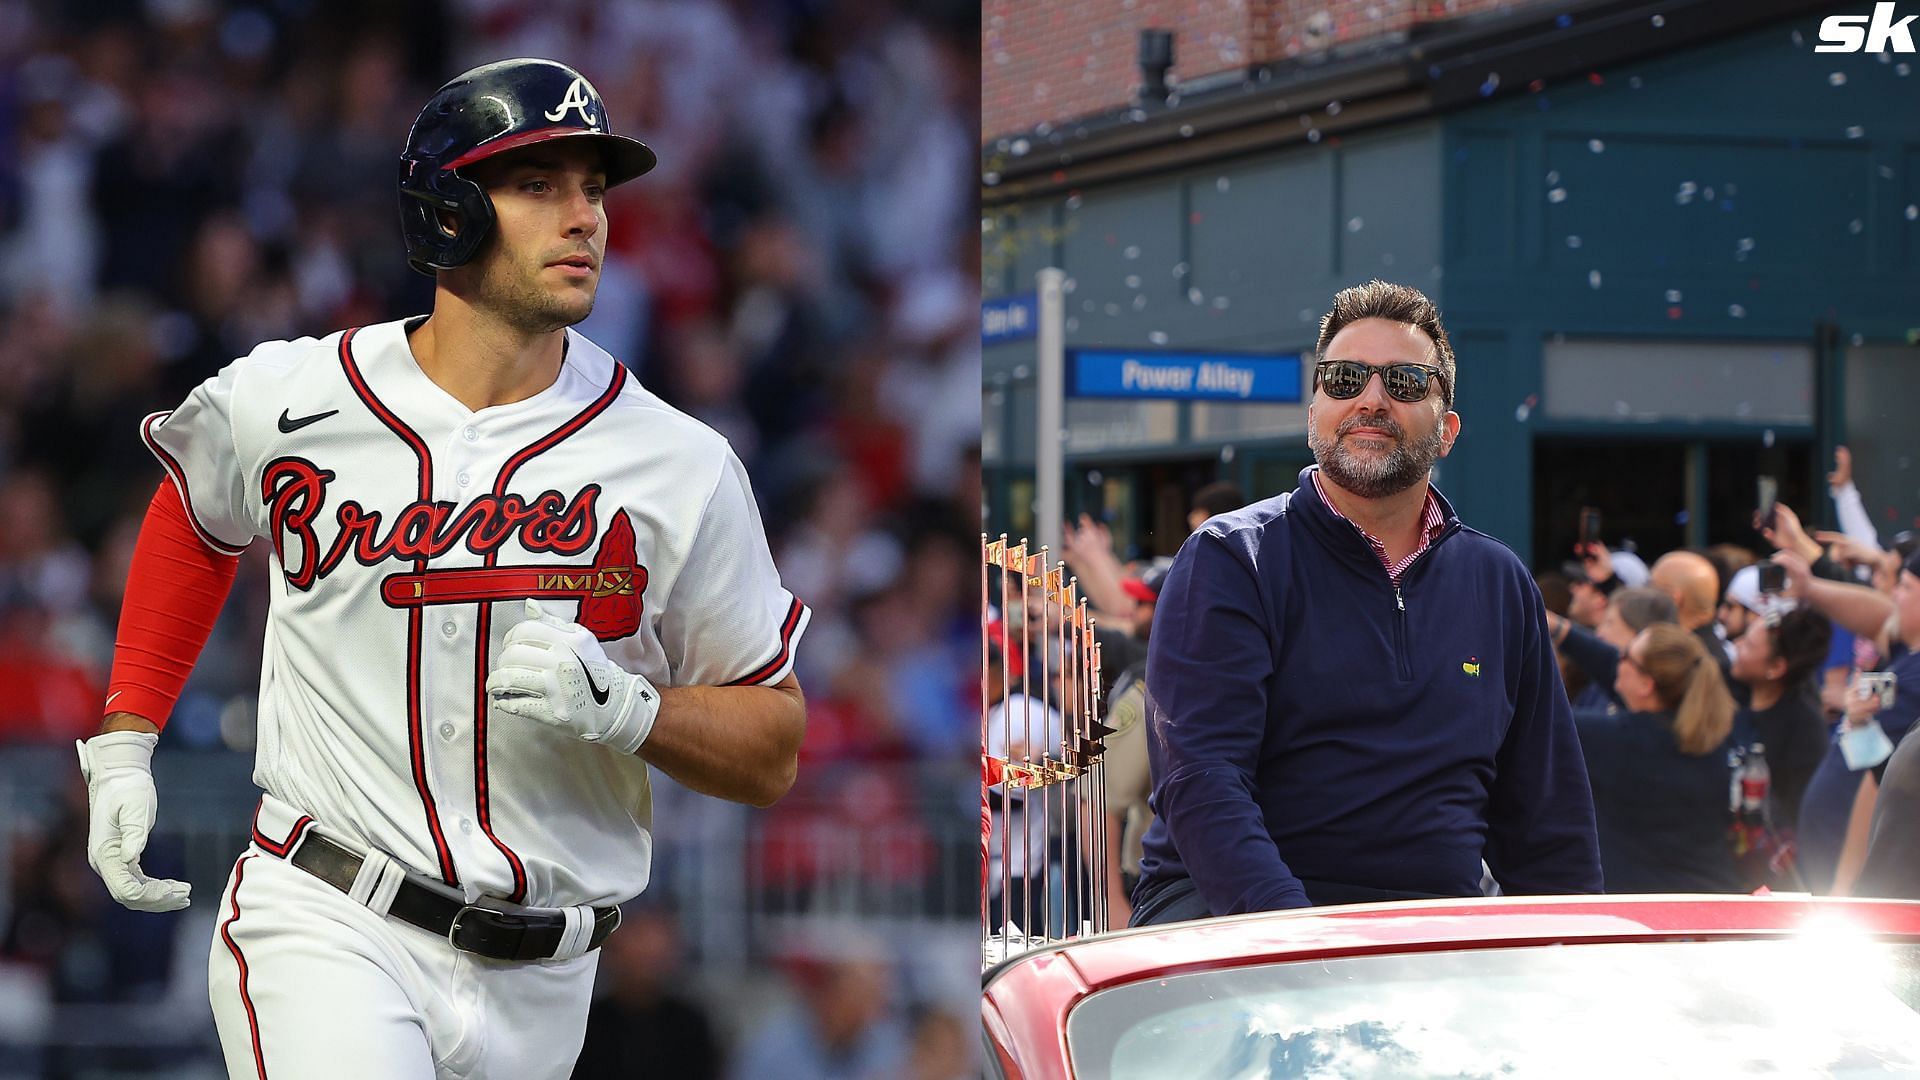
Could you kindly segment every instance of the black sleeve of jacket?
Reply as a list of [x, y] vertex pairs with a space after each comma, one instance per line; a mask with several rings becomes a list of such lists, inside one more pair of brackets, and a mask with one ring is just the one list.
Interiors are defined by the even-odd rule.
[[1810, 566], [1810, 571], [1814, 576], [1843, 583], [1856, 584], [1861, 583], [1823, 552]]
[[1620, 658], [1619, 651], [1596, 635], [1577, 624], [1572, 624], [1560, 648], [1572, 662], [1582, 670], [1594, 684], [1604, 688], [1609, 698], [1617, 704], [1623, 704], [1613, 688]]
[[1521, 679], [1513, 719], [1496, 759], [1496, 772], [1488, 806], [1488, 838], [1484, 859], [1506, 895], [1601, 893], [1604, 889], [1593, 800], [1583, 752], [1546, 625], [1544, 604], [1529, 578], [1522, 585], [1525, 606], [1520, 663]]
[[1307, 906], [1310, 900], [1270, 835], [1258, 797], [1256, 776], [1269, 721], [1266, 687], [1273, 668], [1277, 632], [1262, 606], [1260, 585], [1242, 538], [1201, 531], [1185, 542], [1164, 582], [1154, 616], [1147, 675], [1149, 754], [1154, 785], [1152, 806], [1161, 817], [1187, 871], [1214, 916]]

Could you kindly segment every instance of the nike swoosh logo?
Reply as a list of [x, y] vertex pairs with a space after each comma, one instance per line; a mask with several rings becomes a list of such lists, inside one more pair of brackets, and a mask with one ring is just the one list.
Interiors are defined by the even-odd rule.
[[312, 424], [337, 414], [340, 410], [333, 410], [297, 419], [290, 418], [289, 411], [283, 410], [278, 419], [278, 428], [281, 433], [291, 433]]
[[576, 660], [580, 662], [585, 673], [589, 684], [590, 691], [596, 705], [603, 706], [608, 703], [611, 688], [603, 689], [596, 685], [590, 669], [575, 650]]
[[115, 698], [121, 695], [125, 691], [116, 691], [108, 696], [104, 705], [110, 707]]

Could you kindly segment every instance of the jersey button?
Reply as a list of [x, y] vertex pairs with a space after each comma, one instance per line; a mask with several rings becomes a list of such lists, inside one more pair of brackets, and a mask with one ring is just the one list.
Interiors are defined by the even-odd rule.
[[458, 628], [455, 622], [447, 621], [441, 628], [444, 635], [449, 638], [456, 636]]
[[439, 730], [441, 735], [447, 739], [453, 739], [455, 732], [454, 726], [450, 723], [441, 723]]
[[472, 426], [468, 426], [463, 429], [462, 435], [465, 440], [471, 443], [477, 441], [479, 434], [476, 428]]
[[463, 833], [470, 834], [473, 829], [472, 821], [466, 818], [462, 818], [459, 824], [460, 828]]
[[463, 471], [457, 475], [457, 481], [460, 487], [464, 488], [470, 486], [473, 478], [469, 472]]

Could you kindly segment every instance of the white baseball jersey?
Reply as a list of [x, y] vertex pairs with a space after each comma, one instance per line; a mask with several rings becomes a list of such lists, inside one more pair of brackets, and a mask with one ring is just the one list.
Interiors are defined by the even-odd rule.
[[183, 494], [195, 528], [212, 547], [234, 553], [261, 537], [273, 545], [273, 581], [260, 691], [255, 783], [320, 822], [465, 891], [543, 907], [624, 902], [648, 884], [651, 811], [647, 765], [545, 725], [489, 714], [484, 688], [494, 655], [530, 597], [593, 631], [611, 660], [662, 687], [776, 683], [788, 675], [809, 611], [780, 585], [745, 471], [723, 438], [642, 388], [619, 362], [571, 330], [557, 382], [525, 401], [471, 411], [430, 380], [414, 361], [400, 321], [327, 336], [264, 344], [197, 388], [177, 410], [148, 417], [142, 433]]

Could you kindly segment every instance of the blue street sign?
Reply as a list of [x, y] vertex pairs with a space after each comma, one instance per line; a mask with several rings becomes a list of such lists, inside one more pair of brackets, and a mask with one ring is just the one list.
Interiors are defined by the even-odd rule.
[[983, 346], [1032, 339], [1038, 334], [1038, 293], [1029, 292], [1018, 295], [983, 301], [981, 307], [981, 334]]
[[1067, 352], [1067, 396], [1087, 398], [1172, 399], [1280, 403], [1297, 403], [1301, 400], [1302, 354], [1231, 354], [1159, 351], [1076, 349]]

